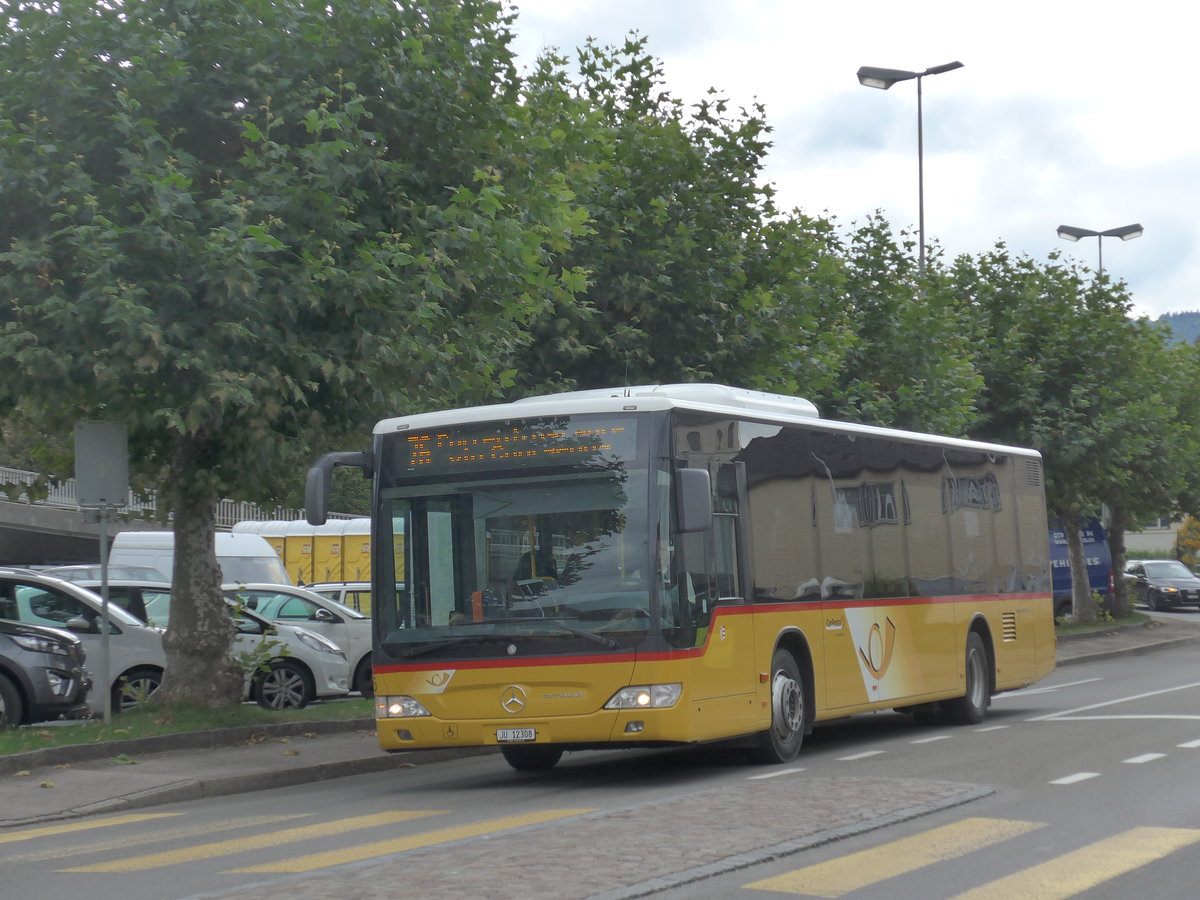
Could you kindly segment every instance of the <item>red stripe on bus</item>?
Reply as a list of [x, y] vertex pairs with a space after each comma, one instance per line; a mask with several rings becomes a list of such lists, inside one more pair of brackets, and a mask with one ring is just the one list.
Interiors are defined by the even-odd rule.
[[[632, 650], [620, 653], [565, 656], [531, 656], [519, 658], [455, 660], [432, 660], [420, 663], [397, 663], [375, 666], [376, 673], [397, 673], [435, 670], [439, 668], [472, 669], [565, 666], [588, 664], [628, 664], [640, 661], [667, 661], [699, 658], [705, 654], [715, 629], [710, 625], [704, 646], [649, 652]], [[754, 605], [722, 606], [714, 609], [712, 625], [723, 617], [784, 612], [876, 607], [901, 607], [953, 603], [969, 603], [1050, 599], [1049, 595], [1040, 593], [1010, 593], [1006, 594], [979, 594], [814, 602], [790, 601], [777, 603], [761, 602]]]

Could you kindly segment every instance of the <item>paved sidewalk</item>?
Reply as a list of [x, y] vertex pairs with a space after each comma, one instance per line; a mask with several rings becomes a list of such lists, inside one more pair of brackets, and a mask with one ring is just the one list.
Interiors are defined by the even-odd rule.
[[[787, 778], [754, 782], [777, 815], [763, 816], [760, 804], [744, 804], [738, 792], [712, 791], [647, 806], [601, 812], [522, 831], [537, 838], [538, 859], [557, 859], [547, 848], [565, 841], [560, 858], [574, 860], [570, 880], [549, 863], [535, 884], [525, 869], [521, 877], [522, 896], [564, 898], [564, 883], [586, 883], [588, 894], [612, 900], [639, 896], [698, 877], [735, 868], [986, 796], [990, 788], [920, 780]], [[249, 728], [62, 748], [0, 758], [0, 829], [355, 775], [430, 764], [449, 758], [496, 752], [484, 749], [391, 755], [378, 749], [371, 719]], [[1068, 665], [1116, 655], [1144, 653], [1200, 639], [1200, 625], [1160, 621], [1059, 641], [1058, 665]], [[414, 851], [421, 856], [454, 852], [454, 865], [415, 865], [406, 871], [439, 873], [429, 884], [407, 884], [425, 900], [443, 896], [488, 896], [488, 885], [473, 884], [474, 873], [500, 871], [513, 846], [506, 839], [502, 847], [487, 841]], [[290, 885], [296, 898], [335, 896], [347, 877], [355, 880], [353, 897], [392, 897], [384, 888], [392, 880], [370, 876], [378, 862], [338, 873], [336, 885], [317, 871]], [[579, 846], [587, 846], [597, 862], [586, 877], [578, 877]], [[671, 835], [662, 848], [645, 846], [646, 834]], [[741, 822], [739, 810], [757, 809], [754, 821]]]

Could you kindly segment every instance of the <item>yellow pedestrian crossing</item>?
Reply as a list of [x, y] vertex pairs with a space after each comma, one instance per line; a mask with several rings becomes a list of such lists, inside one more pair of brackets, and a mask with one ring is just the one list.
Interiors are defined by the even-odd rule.
[[0, 844], [31, 840], [89, 830], [176, 816], [180, 813], [159, 813], [157, 814], [131, 814], [98, 818], [37, 827], [11, 832], [0, 832]]
[[749, 884], [745, 888], [826, 898], [836, 898], [855, 890], [946, 860], [952, 859], [1042, 827], [1044, 823], [984, 818], [968, 818], [923, 833]]
[[1200, 840], [1200, 830], [1192, 829], [1139, 827], [1127, 831], [959, 895], [955, 900], [1009, 900], [1015, 896], [1025, 900], [1060, 900], [1079, 894]]
[[[62, 873], [130, 873], [231, 857], [227, 865], [250, 861], [243, 855], [254, 851], [255, 864], [222, 869], [224, 874], [297, 874], [575, 817], [597, 811], [592, 809], [552, 809], [421, 831], [391, 827], [449, 814], [448, 810], [396, 810], [321, 822], [315, 813], [247, 817], [191, 824], [182, 814], [126, 814], [54, 824], [0, 833], [0, 844], [6, 845], [0, 861], [31, 863], [51, 859], [95, 857], [151, 848], [156, 841], [188, 842], [176, 849], [130, 855], [56, 870]], [[742, 885], [744, 890], [820, 898], [840, 898], [934, 866], [981, 852], [1047, 827], [1046, 823], [1002, 818], [968, 817], [890, 842]], [[1200, 828], [1134, 827], [1018, 871], [1022, 855], [1005, 848], [1006, 859], [1017, 861], [1008, 874], [961, 893], [948, 900], [1065, 900], [1092, 890], [1179, 850], [1200, 844]], [[300, 847], [282, 859], [259, 851], [322, 840], [320, 851], [300, 853]], [[328, 839], [332, 836], [359, 832], [364, 838], [339, 848]], [[227, 837], [213, 842], [199, 840], [213, 834]], [[83, 838], [83, 843], [71, 844], [71, 835]]]
[[554, 810], [506, 817], [394, 839], [377, 841], [365, 845], [313, 854], [275, 862], [230, 870], [231, 873], [302, 873], [345, 863], [358, 861], [461, 839], [545, 822], [595, 811], [588, 809]]
[[393, 811], [313, 824], [166, 851], [62, 870], [70, 872], [129, 872], [162, 867], [253, 850], [258, 850], [304, 840], [315, 839], [362, 829], [378, 827], [438, 814], [445, 811], [426, 810], [422, 811]]
[[[838, 898], [869, 886], [881, 885], [888, 880], [942, 862], [954, 859], [1047, 826], [1043, 823], [1001, 819], [967, 818], [911, 836], [744, 885], [744, 889], [825, 898]], [[1200, 841], [1200, 829], [1135, 827], [959, 894], [949, 900], [1067, 900]]]

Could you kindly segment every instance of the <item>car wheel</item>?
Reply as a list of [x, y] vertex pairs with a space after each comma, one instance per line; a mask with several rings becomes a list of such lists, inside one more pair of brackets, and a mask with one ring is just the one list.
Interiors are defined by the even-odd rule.
[[990, 700], [990, 680], [988, 672], [988, 656], [983, 640], [978, 633], [973, 631], [968, 634], [965, 655], [965, 692], [963, 696], [944, 702], [943, 706], [947, 721], [952, 724], [978, 724], [984, 720]]
[[542, 771], [551, 769], [556, 765], [562, 756], [563, 750], [555, 745], [543, 744], [529, 744], [525, 745], [503, 746], [501, 751], [507, 763], [514, 769], [520, 771]]
[[162, 682], [162, 671], [150, 668], [141, 668], [132, 670], [121, 677], [113, 687], [111, 694], [111, 705], [113, 712], [125, 712], [137, 707], [157, 691]]
[[0, 730], [14, 728], [22, 724], [24, 716], [23, 703], [19, 692], [14, 684], [5, 675], [0, 675]]
[[356, 668], [351, 689], [359, 692], [363, 698], [370, 699], [374, 697], [373, 684], [373, 677], [370, 653], [359, 662]]
[[770, 764], [789, 762], [797, 756], [803, 740], [806, 724], [806, 712], [804, 687], [798, 664], [791, 653], [783, 649], [777, 649], [773, 656], [771, 668], [771, 727], [759, 737], [759, 745], [750, 752], [754, 762]]
[[279, 659], [271, 662], [266, 672], [259, 673], [254, 680], [252, 691], [253, 699], [262, 707], [275, 710], [290, 709], [300, 709], [308, 705], [316, 696], [311, 675], [303, 665], [292, 660]]

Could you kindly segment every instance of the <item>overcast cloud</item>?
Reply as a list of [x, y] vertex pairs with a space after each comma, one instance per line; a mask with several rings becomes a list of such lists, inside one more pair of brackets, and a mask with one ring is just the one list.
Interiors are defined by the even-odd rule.
[[1002, 4], [918, 0], [835, 4], [780, 0], [517, 0], [516, 49], [526, 62], [550, 46], [569, 55], [590, 36], [617, 45], [632, 29], [647, 37], [649, 51], [660, 59], [672, 94], [690, 103], [714, 86], [737, 106], [763, 103], [774, 138], [764, 177], [776, 186], [779, 207], [832, 216], [846, 225], [879, 209], [896, 229], [915, 226], [918, 213], [915, 81], [903, 82], [884, 92], [859, 86], [855, 73], [862, 64], [916, 71], [959, 59], [965, 68], [923, 79], [926, 232], [950, 254], [981, 253], [1002, 240], [1012, 251], [1043, 260], [1056, 250], [1095, 269], [1099, 257], [1095, 237], [1073, 244], [1055, 236], [1060, 223], [1098, 230], [1141, 222], [1146, 234], [1134, 240], [1103, 239], [1104, 270], [1129, 284], [1137, 314], [1200, 310], [1200, 281], [1196, 107], [1190, 82], [1195, 40], [1178, 4], [1155, 0], [1132, 4], [1015, 0]]

